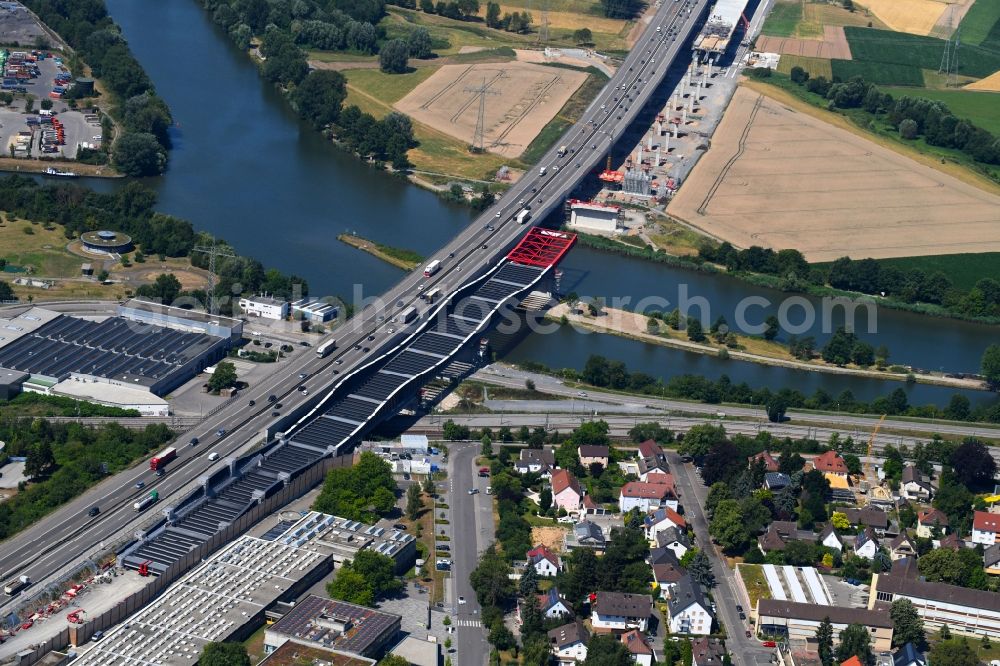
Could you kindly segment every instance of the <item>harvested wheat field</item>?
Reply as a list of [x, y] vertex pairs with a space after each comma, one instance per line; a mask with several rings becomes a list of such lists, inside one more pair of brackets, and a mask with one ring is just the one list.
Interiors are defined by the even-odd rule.
[[891, 29], [895, 31], [925, 36], [930, 34], [950, 3], [933, 0], [860, 0], [856, 4], [866, 7]]
[[824, 26], [824, 36], [823, 40], [785, 37], [763, 36], [758, 37], [756, 44], [756, 49], [761, 52], [778, 53], [784, 55], [802, 56], [829, 59], [838, 59], [851, 60], [851, 52], [843, 28], [838, 26]]
[[471, 144], [475, 133], [480, 104], [479, 95], [472, 91], [485, 85], [487, 89], [484, 119], [484, 146], [487, 151], [510, 157], [518, 157], [586, 79], [587, 73], [528, 63], [511, 62], [504, 63], [444, 66], [393, 106], [415, 120]]
[[1000, 92], [1000, 70], [987, 77], [966, 85], [963, 88], [968, 90], [994, 92]]
[[668, 208], [668, 213], [739, 247], [758, 245], [775, 249], [796, 248], [811, 261], [828, 261], [843, 256], [879, 258], [924, 255], [1000, 251], [1000, 225], [996, 224], [1000, 198], [847, 131], [791, 109], [774, 100], [740, 86], [712, 139], [712, 148], [703, 156]]

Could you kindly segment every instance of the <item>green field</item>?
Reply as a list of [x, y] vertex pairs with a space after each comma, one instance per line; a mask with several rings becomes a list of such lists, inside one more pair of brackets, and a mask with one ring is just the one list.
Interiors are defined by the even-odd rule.
[[919, 87], [923, 85], [924, 81], [922, 70], [914, 66], [882, 62], [870, 62], [855, 60], [845, 60], [833, 59], [831, 63], [832, 73], [834, 77], [844, 81], [859, 75], [869, 82], [884, 85], [915, 86]]
[[[944, 40], [896, 32], [848, 26], [844, 28], [854, 61], [861, 61], [905, 65], [921, 69], [938, 69], [946, 43]], [[963, 43], [960, 51], [959, 68], [960, 73], [978, 77], [985, 77], [1000, 69], [1000, 50], [970, 45]]]
[[[963, 291], [971, 289], [978, 280], [987, 277], [994, 277], [1000, 273], [1000, 253], [989, 253], [940, 255], [879, 259], [878, 263], [883, 266], [893, 266], [904, 271], [918, 269], [929, 275], [939, 271], [948, 276], [956, 288]], [[818, 267], [829, 267], [830, 263], [813, 264]]]
[[886, 90], [895, 96], [903, 96], [918, 97], [941, 101], [957, 116], [968, 120], [997, 136], [1000, 136], [1000, 93], [983, 92], [967, 90], [914, 90], [906, 88], [885, 87]]
[[780, 37], [789, 37], [794, 34], [797, 26], [802, 20], [803, 16], [802, 5], [799, 1], [789, 2], [780, 1], [775, 3], [762, 28], [762, 34]]
[[1000, 0], [976, 0], [961, 22], [961, 38], [963, 44], [981, 45], [990, 37], [996, 37], [995, 33], [1000, 22]]
[[384, 73], [377, 69], [350, 69], [343, 72], [349, 85], [357, 87], [369, 95], [385, 103], [390, 105], [400, 100], [434, 73], [437, 68], [431, 67], [420, 67], [414, 71], [403, 74], [390, 74]]
[[777, 71], [786, 74], [790, 74], [792, 68], [797, 66], [809, 73], [810, 77], [816, 78], [822, 76], [831, 81], [833, 75], [831, 63], [830, 59], [791, 55], [782, 55], [779, 61]]

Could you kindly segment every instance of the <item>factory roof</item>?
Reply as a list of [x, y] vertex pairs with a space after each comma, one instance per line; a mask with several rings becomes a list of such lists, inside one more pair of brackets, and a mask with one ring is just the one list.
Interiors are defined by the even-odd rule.
[[229, 327], [240, 325], [240, 321], [226, 316], [155, 303], [136, 298], [132, 298], [119, 307], [119, 311], [132, 309], [181, 318], [201, 323], [211, 323]]
[[268, 632], [283, 635], [302, 643], [317, 643], [326, 647], [362, 655], [374, 645], [382, 641], [387, 632], [395, 633], [399, 628], [401, 617], [355, 604], [309, 595], [303, 599], [279, 620], [268, 628]]
[[769, 599], [763, 599], [758, 600], [758, 614], [761, 624], [767, 624], [763, 618], [777, 617], [787, 619], [797, 619], [820, 622], [827, 618], [834, 624], [850, 624], [855, 622], [868, 626], [891, 628], [893, 624], [888, 612], [861, 608], [834, 606]]
[[377, 662], [371, 659], [354, 655], [350, 655], [324, 648], [304, 645], [290, 641], [283, 644], [261, 661], [257, 666], [301, 666], [321, 663], [330, 666], [374, 666]]
[[17, 315], [0, 318], [0, 349], [21, 337], [27, 335], [52, 320], [61, 316], [58, 312], [37, 307], [33, 307]]

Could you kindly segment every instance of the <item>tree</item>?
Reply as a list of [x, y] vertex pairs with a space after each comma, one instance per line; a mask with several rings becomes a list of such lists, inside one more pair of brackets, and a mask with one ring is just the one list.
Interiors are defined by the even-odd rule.
[[477, 595], [477, 599], [482, 607], [490, 606], [503, 607], [508, 605], [514, 598], [514, 586], [509, 577], [510, 571], [510, 565], [497, 551], [494, 543], [481, 554], [477, 567], [470, 575], [470, 582]]
[[981, 363], [981, 372], [985, 378], [987, 383], [992, 390], [1000, 390], [1000, 344], [991, 344], [984, 352]]
[[400, 39], [394, 39], [388, 41], [382, 45], [379, 54], [380, 70], [387, 73], [403, 73], [407, 71], [408, 60], [410, 49], [407, 43]]
[[710, 589], [716, 586], [716, 581], [709, 558], [704, 552], [698, 551], [691, 560], [687, 568], [696, 582]]
[[419, 485], [420, 484], [412, 483], [407, 490], [407, 514], [411, 521], [416, 521], [423, 506]]
[[850, 522], [845, 513], [836, 511], [831, 514], [831, 522], [836, 530], [846, 530], [850, 528]]
[[716, 482], [710, 486], [705, 502], [705, 512], [710, 519], [714, 514], [715, 509], [722, 500], [733, 499], [732, 491], [729, 485], [723, 482]]
[[429, 31], [424, 27], [417, 27], [407, 35], [407, 42], [409, 49], [409, 55], [414, 58], [425, 59], [431, 57], [432, 53], [432, 40]]
[[922, 620], [917, 610], [909, 599], [901, 598], [892, 602], [890, 609], [890, 616], [893, 622], [894, 628], [892, 643], [894, 647], [899, 647], [907, 643], [912, 643], [920, 651], [926, 650], [926, 638]]
[[372, 590], [367, 584], [363, 575], [347, 566], [343, 566], [332, 580], [327, 583], [326, 590], [329, 598], [365, 606], [372, 606], [374, 602], [374, 595]]
[[791, 81], [799, 85], [801, 85], [807, 81], [810, 75], [802, 68], [798, 66], [793, 66], [790, 71], [790, 77]]
[[688, 322], [687, 333], [689, 340], [696, 342], [702, 342], [706, 339], [701, 322], [697, 319], [692, 318]]
[[32, 479], [36, 479], [48, 476], [55, 471], [56, 466], [56, 462], [51, 445], [48, 439], [43, 439], [29, 449], [26, 458], [24, 471], [26, 476]]
[[347, 95], [345, 77], [338, 71], [317, 69], [311, 72], [305, 78], [296, 88], [291, 96], [293, 104], [297, 109], [300, 116], [311, 124], [317, 129], [321, 129], [337, 121], [340, 115], [343, 103]]
[[491, 457], [493, 453], [492, 440], [487, 434], [484, 434], [481, 439], [481, 447], [480, 454], [485, 457]]
[[205, 645], [197, 663], [202, 666], [251, 666], [251, 661], [244, 646], [240, 643], [220, 642], [213, 642]]
[[832, 624], [829, 618], [825, 617], [817, 629], [816, 636], [818, 645], [817, 648], [820, 660], [823, 666], [832, 666], [834, 663], [833, 640], [834, 637]]
[[905, 118], [899, 124], [898, 130], [901, 138], [908, 140], [911, 140], [916, 138], [919, 132], [918, 124], [913, 119]]
[[594, 634], [587, 643], [587, 656], [584, 662], [584, 666], [630, 666], [634, 663], [628, 651], [622, 642], [616, 636]]
[[678, 449], [678, 453], [696, 458], [704, 457], [716, 442], [726, 441], [726, 433], [724, 427], [710, 424], [699, 424], [691, 428], [684, 436]]
[[542, 512], [547, 513], [552, 505], [552, 494], [550, 486], [546, 485], [541, 491], [539, 497], [539, 505]]
[[383, 659], [378, 662], [378, 666], [410, 666], [410, 662], [405, 658], [398, 655], [388, 654]]
[[768, 420], [773, 423], [780, 423], [784, 421], [787, 409], [787, 402], [781, 395], [775, 395], [767, 404], [767, 412]]
[[487, 7], [485, 21], [488, 28], [497, 28], [501, 27], [501, 8], [499, 4], [495, 2], [488, 2]]
[[870, 633], [864, 625], [853, 623], [845, 628], [840, 634], [840, 641], [836, 653], [838, 662], [842, 663], [852, 656], [856, 656], [864, 666], [871, 666], [874, 662], [874, 656], [872, 650]]
[[435, 494], [436, 490], [435, 484], [431, 475], [428, 475], [423, 482], [423, 492], [429, 496], [433, 496]]
[[128, 133], [117, 140], [114, 145], [114, 165], [127, 176], [138, 177], [160, 175], [165, 171], [167, 160], [166, 153], [154, 135], [147, 133]]
[[575, 43], [581, 45], [593, 43], [593, 38], [592, 31], [588, 28], [582, 28], [575, 31], [573, 37]]
[[[975, 650], [969, 644], [965, 637], [940, 640], [932, 647], [928, 656], [928, 662], [937, 666], [977, 666], [980, 662]], [[944, 635], [943, 626], [941, 634]]]
[[766, 318], [765, 323], [766, 327], [763, 335], [766, 340], [774, 340], [780, 331], [780, 323], [778, 319], [775, 315], [770, 315]]
[[518, 583], [518, 596], [521, 598], [526, 598], [536, 593], [537, 583], [537, 573], [534, 567], [527, 566]]
[[855, 334], [847, 332], [845, 328], [842, 326], [836, 329], [830, 339], [822, 349], [822, 357], [824, 361], [841, 366], [845, 365], [850, 362], [852, 353], [857, 341]]
[[235, 367], [233, 363], [226, 361], [220, 361], [217, 365], [208, 383], [209, 389], [214, 392], [218, 392], [224, 389], [232, 387], [237, 383], [237, 375]]
[[986, 446], [978, 439], [971, 437], [966, 437], [963, 442], [951, 455], [950, 462], [957, 480], [971, 490], [989, 486], [993, 481], [996, 470], [996, 463]]

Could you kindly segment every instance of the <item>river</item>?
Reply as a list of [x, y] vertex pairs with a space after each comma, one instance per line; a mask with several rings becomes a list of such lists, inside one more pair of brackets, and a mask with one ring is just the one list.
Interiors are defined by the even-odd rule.
[[[380, 294], [402, 276], [398, 270], [337, 241], [337, 234], [347, 230], [387, 244], [430, 254], [470, 220], [470, 213], [404, 181], [377, 172], [335, 148], [299, 120], [276, 91], [261, 80], [252, 62], [234, 47], [195, 0], [106, 0], [110, 13], [120, 25], [133, 50], [168, 103], [176, 120], [169, 172], [147, 182], [158, 191], [158, 210], [191, 220], [197, 229], [207, 230], [228, 240], [240, 253], [258, 258], [267, 265], [308, 279], [311, 294], [352, 297], [360, 284], [364, 295]], [[821, 383], [832, 394], [849, 387], [860, 400], [887, 393], [898, 383], [814, 374], [709, 358], [605, 336], [570, 336], [531, 336], [514, 351], [513, 358], [529, 358], [557, 367], [581, 367], [590, 353], [602, 354], [664, 378], [684, 371], [714, 376], [723, 372], [756, 386], [795, 387], [810, 392]], [[601, 253], [578, 246], [564, 262], [564, 285], [582, 295], [640, 297], [655, 295], [677, 302], [678, 284], [687, 284], [691, 294], [703, 296], [711, 305], [710, 319], [723, 313], [733, 325], [736, 303], [745, 296], [761, 296], [776, 304], [784, 295], [730, 279]], [[877, 335], [861, 335], [890, 349], [892, 361], [951, 371], [977, 371], [982, 350], [997, 338], [995, 328], [880, 309]], [[912, 401], [944, 403], [954, 390], [920, 385], [908, 388]], [[105, 191], [119, 186], [119, 182], [85, 179], [86, 185]], [[825, 339], [819, 322], [807, 333]], [[967, 392], [975, 400], [995, 399], [985, 393]]]

